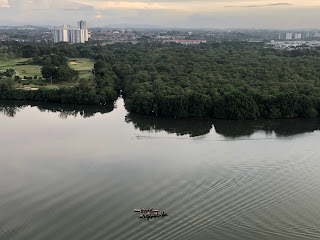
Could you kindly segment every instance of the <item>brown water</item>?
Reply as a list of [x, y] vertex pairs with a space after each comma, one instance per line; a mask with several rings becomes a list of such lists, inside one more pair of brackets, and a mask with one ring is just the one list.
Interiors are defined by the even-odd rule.
[[[0, 240], [42, 240], [149, 239], [256, 239], [320, 239], [320, 149], [320, 119], [309, 120], [245, 121], [226, 121], [206, 119], [170, 119], [149, 117], [127, 113], [120, 98], [115, 109], [110, 106], [101, 107], [75, 106], [38, 103], [29, 105], [22, 102], [0, 102]], [[172, 214], [166, 218], [148, 220], [138, 219], [132, 209], [144, 207], [157, 208]]]

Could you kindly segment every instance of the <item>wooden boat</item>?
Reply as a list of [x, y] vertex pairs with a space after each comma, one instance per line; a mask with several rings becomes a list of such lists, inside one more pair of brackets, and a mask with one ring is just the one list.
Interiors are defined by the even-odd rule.
[[161, 212], [158, 210], [151, 209], [147, 209], [141, 208], [143, 209], [134, 209], [134, 212], [146, 213], [150, 212], [148, 213], [152, 212], [151, 213]]

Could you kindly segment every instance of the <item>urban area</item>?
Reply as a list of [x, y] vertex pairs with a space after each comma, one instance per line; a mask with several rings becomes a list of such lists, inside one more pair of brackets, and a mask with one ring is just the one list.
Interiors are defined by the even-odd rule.
[[238, 41], [263, 42], [276, 49], [285, 49], [289, 50], [315, 48], [320, 47], [320, 31], [316, 30], [305, 31], [281, 31], [275, 30], [221, 29], [215, 30], [195, 29], [173, 29], [175, 30], [159, 29], [127, 28], [88, 28], [86, 21], [80, 20], [77, 27], [66, 24], [60, 27], [46, 27], [26, 26], [22, 27], [4, 26], [0, 27], [0, 41], [14, 40], [20, 42], [41, 42], [41, 41], [58, 43], [59, 42], [67, 42], [71, 44], [78, 43], [84, 43], [89, 40], [94, 43], [101, 46], [118, 43], [130, 43], [135, 44], [141, 42], [151, 42], [155, 41], [165, 43], [175, 43], [187, 45], [205, 43], [209, 41]]

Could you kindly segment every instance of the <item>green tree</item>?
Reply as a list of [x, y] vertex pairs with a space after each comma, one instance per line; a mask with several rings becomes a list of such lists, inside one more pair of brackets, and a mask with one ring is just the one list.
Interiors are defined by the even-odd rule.
[[11, 78], [16, 74], [15, 70], [13, 69], [7, 69], [4, 74], [6, 77]]
[[47, 65], [42, 67], [41, 72], [42, 76], [47, 79], [51, 78], [56, 79], [57, 77], [57, 68], [55, 66], [49, 65]]

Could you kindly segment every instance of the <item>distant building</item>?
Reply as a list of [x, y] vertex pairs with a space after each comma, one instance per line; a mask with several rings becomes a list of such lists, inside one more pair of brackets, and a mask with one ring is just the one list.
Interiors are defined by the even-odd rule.
[[202, 43], [206, 43], [208, 41], [204, 40], [180, 40], [174, 39], [176, 40], [163, 40], [163, 43], [174, 42], [172, 43], [177, 43], [185, 45], [198, 44]]
[[291, 33], [286, 33], [286, 40], [291, 40], [293, 38], [293, 34]]
[[301, 39], [302, 38], [302, 34], [300, 33], [295, 33], [294, 35], [294, 39]]
[[315, 33], [315, 37], [320, 37], [320, 33]]
[[75, 43], [86, 43], [84, 42], [88, 41], [89, 35], [86, 22], [87, 21], [79, 21], [78, 24], [78, 28], [73, 28], [69, 26], [65, 25], [60, 29], [57, 29], [53, 30], [54, 43], [62, 42]]

